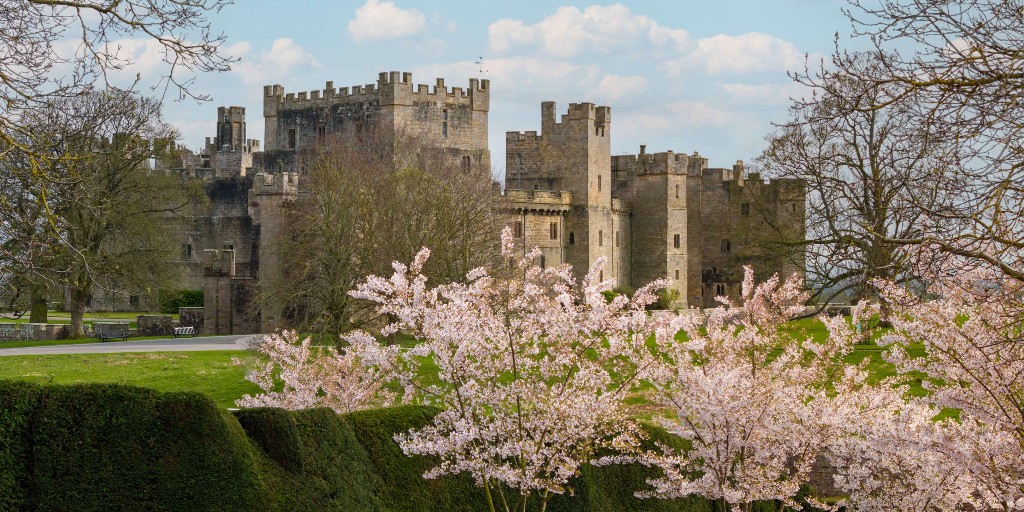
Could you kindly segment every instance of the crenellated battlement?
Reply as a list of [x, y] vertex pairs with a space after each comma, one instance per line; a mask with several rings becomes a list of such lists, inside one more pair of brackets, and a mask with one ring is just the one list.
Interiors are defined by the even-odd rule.
[[413, 83], [412, 73], [392, 71], [379, 73], [378, 83], [335, 88], [333, 81], [327, 81], [324, 89], [291, 93], [287, 93], [282, 85], [278, 84], [264, 86], [265, 107], [268, 103], [276, 103], [280, 109], [293, 109], [347, 102], [377, 99], [383, 104], [388, 104], [391, 100], [401, 104], [403, 99], [414, 101], [421, 100], [456, 102], [487, 99], [490, 91], [489, 80], [470, 79], [468, 88], [458, 87], [447, 87], [443, 78], [437, 78], [434, 86]]
[[506, 142], [533, 142], [544, 140], [557, 132], [567, 134], [566, 130], [572, 130], [578, 132], [583, 129], [580, 125], [585, 123], [587, 132], [591, 132], [590, 125], [596, 129], [592, 131], [595, 135], [606, 136], [611, 122], [611, 108], [607, 106], [599, 106], [590, 102], [570, 103], [566, 114], [561, 115], [560, 121], [556, 122], [556, 104], [552, 101], [544, 101], [541, 105], [541, 120], [542, 128], [540, 134], [536, 131], [527, 131], [523, 132], [513, 131], [506, 132]]

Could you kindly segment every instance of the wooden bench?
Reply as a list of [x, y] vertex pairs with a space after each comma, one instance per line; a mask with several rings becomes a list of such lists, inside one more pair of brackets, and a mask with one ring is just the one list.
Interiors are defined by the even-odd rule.
[[113, 329], [98, 333], [97, 337], [101, 342], [105, 342], [112, 339], [119, 339], [123, 341], [127, 341], [128, 335], [128, 329], [127, 328], [123, 329]]
[[195, 337], [197, 334], [194, 327], [190, 326], [184, 327], [174, 327], [174, 338], [182, 337], [187, 336]]

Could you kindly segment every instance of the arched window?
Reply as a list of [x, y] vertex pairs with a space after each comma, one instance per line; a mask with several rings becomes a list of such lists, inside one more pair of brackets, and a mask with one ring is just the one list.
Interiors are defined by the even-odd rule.
[[575, 239], [574, 234], [574, 232], [570, 231], [569, 234], [569, 244], [574, 244]]

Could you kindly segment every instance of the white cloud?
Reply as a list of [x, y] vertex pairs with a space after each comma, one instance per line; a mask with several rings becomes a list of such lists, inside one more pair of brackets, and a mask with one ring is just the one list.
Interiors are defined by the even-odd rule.
[[740, 35], [731, 35], [721, 34], [699, 40], [695, 49], [683, 57], [665, 62], [659, 68], [673, 75], [681, 75], [693, 68], [700, 68], [709, 75], [728, 74], [745, 74], [796, 69], [804, 63], [804, 55], [791, 43], [764, 33], [749, 33]]
[[615, 101], [645, 92], [647, 88], [648, 80], [642, 76], [637, 75], [627, 76], [622, 76], [609, 74], [602, 77], [597, 87], [595, 94], [600, 98], [609, 101]]
[[538, 91], [543, 91], [547, 99], [569, 95], [573, 101], [582, 101], [593, 92], [589, 87], [596, 82], [600, 75], [598, 67], [594, 65], [583, 65], [564, 60], [525, 56], [516, 56], [504, 58], [488, 59], [483, 63], [485, 74], [481, 77], [478, 72], [481, 66], [474, 62], [466, 61], [451, 64], [430, 66], [416, 70], [416, 81], [422, 83], [433, 83], [434, 77], [445, 77], [450, 85], [464, 86], [464, 81], [471, 77], [476, 77], [490, 80], [492, 89], [491, 98], [519, 100], [525, 98], [533, 99]]
[[734, 103], [745, 104], [773, 105], [788, 104], [791, 98], [798, 98], [809, 95], [809, 89], [803, 85], [793, 82], [782, 84], [754, 84], [732, 83], [724, 83], [720, 86], [727, 91]]
[[658, 47], [670, 47], [678, 51], [690, 43], [686, 30], [666, 28], [647, 16], [634, 14], [626, 7], [620, 4], [607, 5], [594, 5], [581, 9], [569, 6], [558, 7], [557, 11], [535, 24], [526, 24], [522, 20], [502, 19], [494, 22], [488, 28], [490, 50], [497, 53], [507, 53], [520, 47], [539, 45], [546, 53], [559, 57], [573, 57], [587, 51], [607, 53], [619, 45], [652, 44]]
[[646, 143], [650, 138], [652, 134], [671, 133], [679, 129], [679, 125], [669, 116], [647, 112], [615, 113], [613, 108], [612, 134], [613, 140], [630, 141], [629, 151], [634, 151], [632, 145]]
[[423, 32], [426, 25], [426, 16], [417, 9], [402, 9], [392, 2], [381, 2], [377, 0], [368, 0], [365, 4], [355, 10], [355, 18], [350, 21], [347, 26], [350, 35], [353, 41], [359, 42], [407, 37]]
[[[170, 120], [169, 123], [178, 129], [180, 136], [179, 143], [186, 146], [192, 151], [197, 152], [202, 149], [202, 141], [207, 137], [211, 137], [216, 136], [216, 123], [211, 115], [210, 120]], [[252, 138], [251, 132], [248, 138]]]
[[252, 55], [252, 45], [247, 41], [243, 41], [226, 48], [226, 54], [242, 58], [240, 62], [233, 65], [232, 72], [237, 73], [245, 85], [262, 85], [275, 80], [280, 81], [281, 78], [300, 70], [320, 67], [320, 63], [300, 45], [288, 38], [281, 38], [274, 41], [270, 49], [257, 55]]
[[733, 122], [736, 118], [735, 114], [712, 105], [707, 102], [701, 101], [693, 101], [682, 100], [669, 103], [666, 107], [671, 114], [676, 123], [683, 124], [690, 126], [723, 126]]

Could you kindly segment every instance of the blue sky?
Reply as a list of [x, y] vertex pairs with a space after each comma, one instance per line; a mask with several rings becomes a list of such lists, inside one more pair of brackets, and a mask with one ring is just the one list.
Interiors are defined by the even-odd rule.
[[[263, 139], [262, 85], [283, 84], [289, 93], [323, 88], [329, 79], [337, 87], [374, 83], [379, 71], [411, 71], [415, 82], [433, 84], [436, 77], [444, 77], [449, 86], [465, 86], [471, 76], [491, 79], [490, 146], [497, 173], [503, 173], [505, 131], [539, 130], [540, 101], [555, 100], [563, 113], [569, 102], [588, 101], [612, 107], [612, 153], [635, 153], [641, 143], [651, 151], [701, 152], [713, 166], [729, 166], [737, 159], [749, 161], [759, 153], [772, 122], [786, 120], [788, 97], [805, 93], [786, 76], [786, 71], [803, 67], [805, 54], [814, 62], [831, 52], [835, 33], [845, 36], [850, 29], [839, 0], [738, 0], [717, 3], [636, 1], [617, 3], [519, 1], [515, 2], [384, 0], [349, 1], [248, 1], [225, 7], [211, 22], [229, 37], [225, 50], [242, 59], [231, 72], [199, 77], [195, 87], [213, 97], [212, 103], [166, 102], [165, 118], [178, 126], [188, 147], [198, 147], [205, 136], [213, 135], [216, 106], [234, 105], [246, 106], [249, 137]], [[144, 80], [158, 69], [147, 64], [146, 46], [135, 49]]]

